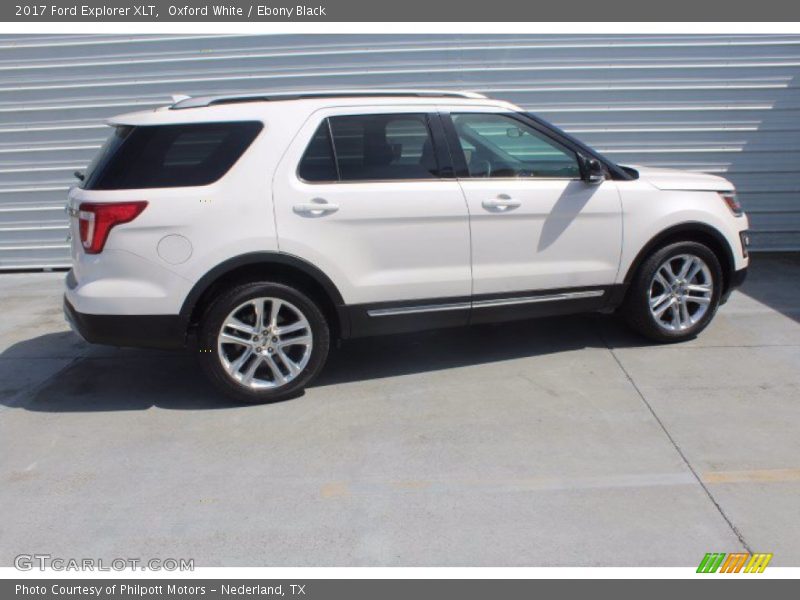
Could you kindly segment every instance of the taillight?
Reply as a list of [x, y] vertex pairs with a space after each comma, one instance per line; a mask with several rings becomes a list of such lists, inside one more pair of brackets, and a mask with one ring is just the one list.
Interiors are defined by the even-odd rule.
[[738, 217], [743, 214], [743, 210], [741, 205], [739, 202], [735, 191], [726, 191], [724, 192], [718, 192], [719, 195], [723, 200], [734, 215]]
[[84, 249], [87, 254], [96, 254], [102, 252], [111, 229], [116, 225], [129, 222], [136, 218], [147, 206], [147, 201], [137, 201], [133, 202], [111, 203], [82, 203], [79, 207], [78, 212], [80, 240]]

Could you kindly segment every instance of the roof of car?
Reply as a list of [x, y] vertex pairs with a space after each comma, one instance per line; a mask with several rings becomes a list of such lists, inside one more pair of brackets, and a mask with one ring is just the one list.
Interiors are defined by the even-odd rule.
[[159, 125], [202, 122], [277, 119], [301, 113], [309, 114], [317, 110], [332, 107], [373, 107], [404, 105], [413, 105], [433, 107], [440, 105], [478, 106], [490, 106], [512, 111], [521, 110], [512, 104], [472, 92], [424, 90], [348, 90], [331, 92], [319, 91], [282, 92], [263, 94], [232, 94], [216, 96], [175, 97], [173, 104], [114, 116], [106, 121], [112, 125]]
[[370, 89], [360, 89], [356, 90], [329, 90], [273, 92], [200, 96], [196, 97], [177, 97], [170, 109], [175, 110], [204, 107], [225, 104], [230, 104], [250, 102], [266, 102], [334, 98], [365, 98], [370, 97], [411, 98], [457, 98], [484, 99], [488, 98], [480, 93], [465, 91], [431, 90]]

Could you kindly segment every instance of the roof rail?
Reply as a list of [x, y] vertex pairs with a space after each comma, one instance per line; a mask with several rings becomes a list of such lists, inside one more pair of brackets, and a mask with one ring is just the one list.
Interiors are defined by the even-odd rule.
[[363, 89], [359, 90], [305, 91], [206, 96], [190, 97], [181, 97], [169, 107], [174, 110], [203, 107], [225, 104], [252, 102], [284, 101], [291, 100], [326, 98], [386, 97], [412, 97], [431, 98], [440, 97], [482, 99], [487, 99], [484, 95], [476, 92], [458, 91], [424, 90], [395, 90], [391, 89], [377, 90]]

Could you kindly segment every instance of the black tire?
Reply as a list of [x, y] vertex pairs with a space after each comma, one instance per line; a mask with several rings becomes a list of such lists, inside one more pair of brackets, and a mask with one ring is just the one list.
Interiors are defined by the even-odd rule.
[[[303, 390], [318, 374], [326, 361], [330, 345], [330, 329], [325, 317], [315, 302], [301, 291], [285, 284], [266, 282], [250, 282], [238, 286], [218, 296], [208, 307], [201, 320], [198, 340], [199, 358], [205, 372], [214, 385], [231, 399], [248, 403], [267, 403], [289, 399], [301, 395]], [[248, 301], [259, 298], [276, 298], [290, 304], [281, 311], [299, 310], [310, 326], [312, 343], [309, 357], [304, 367], [287, 383], [271, 388], [254, 389], [243, 384], [228, 373], [218, 350], [218, 339], [223, 323], [233, 311]], [[258, 354], [253, 354], [246, 364], [252, 364]], [[265, 371], [262, 365], [260, 372], [269, 374], [272, 370]], [[223, 350], [228, 353], [231, 347], [226, 345]], [[284, 367], [286, 362], [277, 361]], [[236, 352], [236, 344], [231, 351]], [[271, 357], [277, 359], [277, 353]]]
[[[622, 308], [622, 315], [630, 326], [640, 334], [652, 340], [663, 343], [682, 342], [696, 337], [712, 320], [719, 305], [723, 284], [723, 273], [717, 256], [706, 246], [697, 242], [684, 241], [672, 243], [655, 251], [643, 261], [632, 281]], [[670, 331], [658, 323], [650, 308], [651, 283], [656, 275], [656, 271], [669, 260], [677, 260], [680, 265], [680, 255], [689, 255], [698, 257], [707, 265], [713, 286], [708, 306], [704, 314], [694, 323], [684, 329]]]

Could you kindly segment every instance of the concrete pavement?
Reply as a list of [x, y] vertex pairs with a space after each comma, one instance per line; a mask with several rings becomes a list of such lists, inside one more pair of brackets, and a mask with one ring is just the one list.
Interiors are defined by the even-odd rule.
[[10, 566], [16, 553], [47, 553], [67, 557], [194, 558], [197, 566], [552, 566], [695, 566], [706, 552], [773, 551], [773, 565], [800, 565], [800, 259], [781, 255], [755, 257], [750, 279], [698, 339], [682, 345], [654, 346], [636, 337], [611, 317], [592, 315], [353, 341], [334, 352], [320, 380], [301, 398], [268, 406], [231, 406], [206, 384], [193, 355], [88, 346], [68, 331], [59, 309], [62, 274], [0, 275], [0, 508], [0, 565]]

